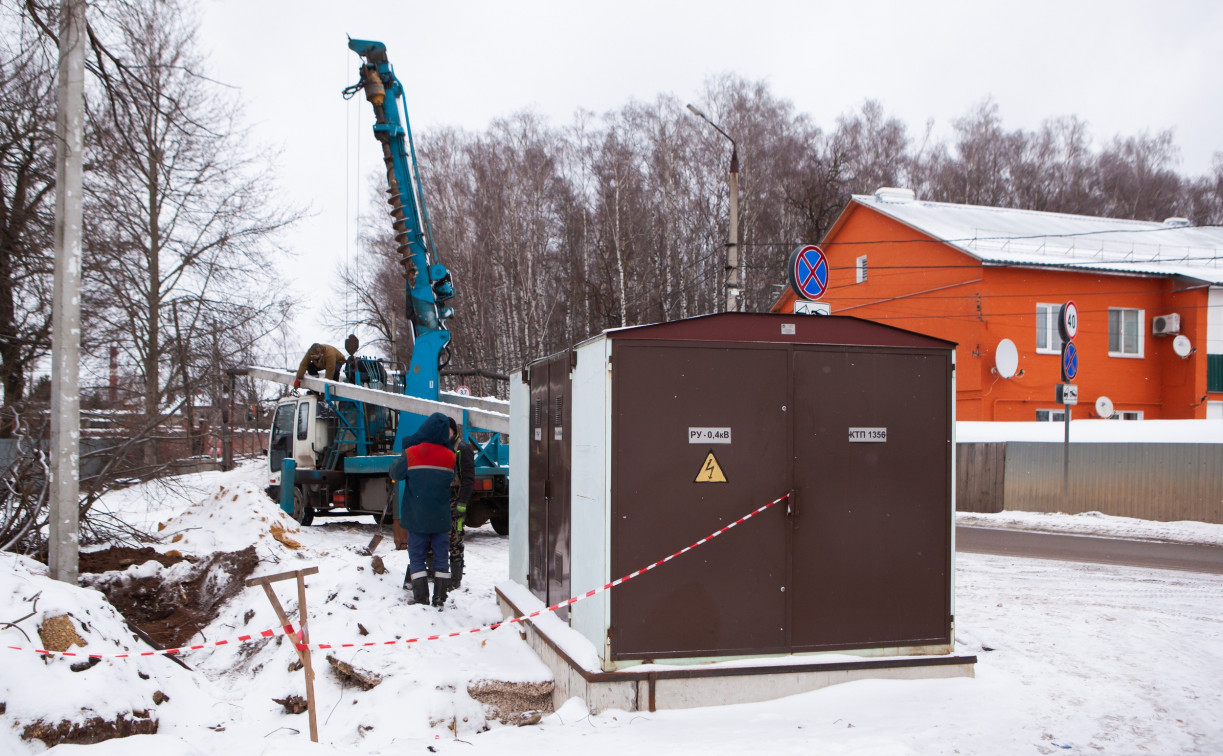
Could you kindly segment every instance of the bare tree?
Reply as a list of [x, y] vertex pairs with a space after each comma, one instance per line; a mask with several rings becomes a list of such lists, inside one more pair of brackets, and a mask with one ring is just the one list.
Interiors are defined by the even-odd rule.
[[1144, 133], [1130, 137], [1115, 137], [1104, 149], [1099, 157], [1098, 170], [1101, 214], [1113, 217], [1147, 220], [1161, 220], [1174, 214], [1180, 204], [1182, 180], [1173, 168], [1179, 161], [1179, 150], [1175, 145], [1173, 131], [1167, 130], [1154, 135]]
[[953, 122], [955, 137], [952, 156], [933, 177], [932, 186], [933, 199], [971, 204], [1005, 207], [1012, 205], [1013, 169], [1024, 148], [1025, 135], [1022, 131], [1008, 132], [1004, 129], [998, 105], [991, 99], [987, 99], [967, 114]]
[[870, 193], [881, 187], [908, 185], [910, 165], [910, 139], [906, 125], [896, 117], [888, 117], [880, 101], [866, 100], [859, 112], [842, 115], [837, 120], [837, 127], [828, 140], [837, 145], [837, 152], [845, 156], [846, 168], [844, 179], [850, 192], [859, 194]]
[[[87, 240], [86, 299], [91, 326], [83, 336], [85, 347], [95, 352], [116, 344], [140, 370], [144, 417], [155, 420], [170, 393], [184, 392], [190, 400], [194, 378], [182, 344], [173, 344], [174, 337], [192, 339], [204, 328], [222, 328], [229, 338], [256, 337], [275, 328], [275, 319], [286, 314], [288, 302], [279, 296], [275, 268], [266, 261], [275, 233], [294, 220], [294, 215], [279, 209], [263, 163], [246, 150], [237, 105], [200, 74], [201, 64], [194, 51], [193, 28], [182, 7], [171, 0], [143, 0], [118, 8], [112, 18], [115, 40], [109, 49], [122, 60], [127, 75], [113, 83], [109, 98], [92, 113], [99, 132], [97, 168], [87, 180], [90, 226]], [[252, 324], [249, 332], [231, 326], [232, 315]], [[173, 331], [171, 302], [178, 311], [178, 333]], [[145, 462], [155, 462], [153, 446], [147, 445]]]
[[362, 226], [358, 252], [350, 263], [337, 265], [337, 274], [334, 279], [333, 295], [345, 302], [345, 306], [325, 309], [322, 323], [331, 330], [355, 332], [364, 348], [382, 350], [393, 362], [405, 364], [410, 360], [412, 344], [412, 327], [407, 315], [407, 288], [390, 218], [386, 211], [387, 181], [376, 182], [376, 198], [371, 203], [373, 217]]
[[[11, 18], [6, 14], [0, 22], [16, 29], [0, 41], [0, 386], [3, 390], [4, 417], [13, 418], [25, 393], [28, 367], [50, 350], [50, 291], [52, 223], [54, 188], [54, 81], [55, 61], [26, 19]], [[0, 422], [0, 437], [11, 438], [14, 431], [12, 422]]]

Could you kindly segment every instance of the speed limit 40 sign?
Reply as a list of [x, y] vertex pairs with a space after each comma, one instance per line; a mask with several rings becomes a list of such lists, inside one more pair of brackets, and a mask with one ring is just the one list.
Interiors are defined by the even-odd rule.
[[1078, 318], [1077, 307], [1073, 301], [1068, 301], [1059, 309], [1058, 323], [1059, 333], [1063, 342], [1072, 341], [1077, 334], [1078, 324]]

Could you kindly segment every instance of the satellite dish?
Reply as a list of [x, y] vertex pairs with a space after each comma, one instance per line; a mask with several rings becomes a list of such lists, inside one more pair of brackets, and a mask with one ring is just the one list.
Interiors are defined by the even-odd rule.
[[1193, 350], [1189, 338], [1182, 334], [1175, 337], [1172, 342], [1172, 347], [1175, 354], [1183, 359], [1187, 359]]
[[1102, 418], [1107, 419], [1111, 418], [1114, 413], [1114, 407], [1112, 401], [1108, 396], [1102, 395], [1097, 398], [1095, 405], [1095, 410], [1097, 415]]
[[1003, 379], [1008, 379], [1014, 376], [1018, 367], [1018, 353], [1014, 342], [1004, 337], [998, 344], [995, 351], [995, 370]]

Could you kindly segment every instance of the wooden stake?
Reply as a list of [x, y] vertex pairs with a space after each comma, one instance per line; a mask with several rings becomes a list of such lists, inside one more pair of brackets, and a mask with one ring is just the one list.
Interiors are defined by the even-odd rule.
[[319, 572], [317, 566], [306, 569], [280, 573], [274, 575], [249, 579], [246, 583], [247, 587], [259, 585], [263, 588], [282, 626], [290, 625], [288, 617], [271, 586], [271, 583], [293, 578], [297, 580], [299, 611], [299, 631], [292, 636], [295, 649], [303, 666], [305, 676], [310, 734], [312, 742], [319, 742], [314, 687], [314, 675], [309, 647], [301, 648], [297, 644], [309, 645], [304, 577]]

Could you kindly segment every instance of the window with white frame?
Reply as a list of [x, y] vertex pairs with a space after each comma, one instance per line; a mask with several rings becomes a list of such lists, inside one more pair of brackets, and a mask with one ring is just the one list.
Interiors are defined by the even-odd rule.
[[1110, 308], [1108, 312], [1109, 336], [1109, 356], [1132, 357], [1143, 357], [1143, 341], [1144, 311], [1140, 309], [1118, 308]]
[[856, 283], [864, 283], [867, 279], [867, 256], [865, 255], [856, 258]]
[[1143, 419], [1143, 411], [1119, 411], [1114, 413], [1114, 415], [1109, 419], [1118, 420], [1135, 421]]
[[1064, 422], [1065, 418], [1065, 409], [1036, 409], [1036, 420], [1039, 422]]
[[1062, 342], [1058, 327], [1058, 316], [1062, 304], [1037, 303], [1037, 318], [1036, 353], [1061, 354]]

